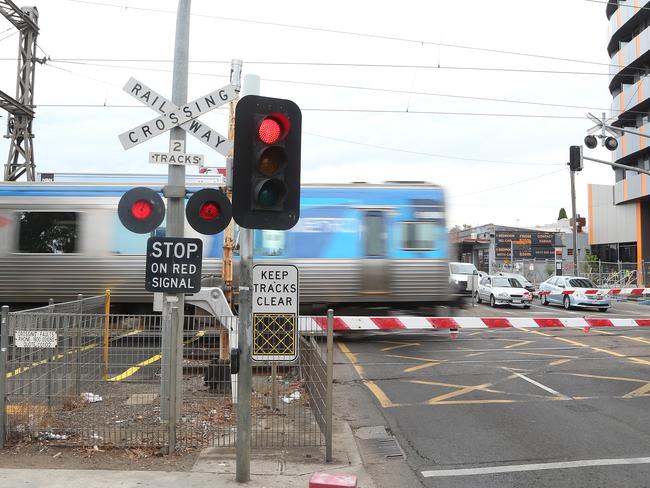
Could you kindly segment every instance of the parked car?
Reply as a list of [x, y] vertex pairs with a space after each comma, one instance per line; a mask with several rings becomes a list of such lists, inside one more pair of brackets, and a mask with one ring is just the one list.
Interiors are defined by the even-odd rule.
[[578, 308], [591, 307], [598, 308], [601, 312], [605, 312], [611, 304], [611, 300], [604, 294], [599, 292], [595, 284], [586, 278], [571, 276], [554, 276], [540, 284], [540, 298], [542, 305], [556, 304], [564, 306], [567, 310], [573, 307], [580, 307]]
[[533, 295], [533, 297], [537, 296], [536, 287], [522, 275], [518, 274], [503, 272], [499, 272], [498, 275], [507, 277], [514, 278], [521, 283], [523, 287]]
[[459, 293], [471, 295], [471, 290], [467, 290], [468, 277], [478, 272], [474, 264], [462, 262], [449, 262], [449, 282], [452, 289]]
[[475, 295], [476, 302], [480, 303], [485, 300], [492, 306], [504, 304], [521, 305], [525, 308], [529, 308], [533, 299], [532, 293], [525, 289], [517, 279], [503, 276], [486, 276], [480, 281], [478, 290]]

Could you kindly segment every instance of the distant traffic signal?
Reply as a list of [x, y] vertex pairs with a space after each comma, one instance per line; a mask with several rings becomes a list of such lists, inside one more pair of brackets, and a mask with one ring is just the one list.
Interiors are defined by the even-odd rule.
[[165, 215], [165, 207], [161, 196], [152, 189], [144, 187], [136, 187], [124, 193], [119, 202], [118, 207], [118, 216], [122, 224], [129, 230], [134, 233], [145, 234], [149, 233], [156, 229], [163, 222]]
[[269, 229], [284, 230], [292, 228], [298, 221], [300, 213], [301, 122], [301, 111], [293, 101], [252, 95], [248, 95], [240, 99], [236, 106], [233, 169], [233, 217], [241, 227], [255, 229]]
[[570, 146], [570, 155], [569, 166], [572, 171], [581, 171], [583, 168], [583, 159], [582, 146]]
[[205, 188], [194, 193], [187, 202], [186, 209], [186, 217], [188, 222], [193, 229], [202, 234], [211, 235], [222, 232], [230, 223], [232, 215], [231, 203], [225, 194], [220, 190], [209, 188]]

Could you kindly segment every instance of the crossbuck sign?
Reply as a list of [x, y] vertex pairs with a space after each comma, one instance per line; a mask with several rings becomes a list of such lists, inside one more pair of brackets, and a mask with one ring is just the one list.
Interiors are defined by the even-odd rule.
[[232, 142], [222, 135], [196, 119], [200, 116], [235, 99], [238, 95], [234, 86], [229, 84], [193, 101], [187, 103], [180, 108], [139, 81], [131, 78], [124, 87], [124, 91], [155, 110], [162, 115], [121, 134], [118, 137], [124, 149], [129, 149], [154, 137], [174, 127], [180, 127], [224, 156], [226, 157], [232, 148]]

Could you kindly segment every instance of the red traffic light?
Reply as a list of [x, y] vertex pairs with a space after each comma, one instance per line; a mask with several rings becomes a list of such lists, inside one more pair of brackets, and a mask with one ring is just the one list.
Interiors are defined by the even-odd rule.
[[206, 188], [198, 191], [193, 194], [188, 201], [186, 207], [186, 217], [188, 222], [193, 229], [202, 234], [211, 235], [222, 232], [230, 223], [232, 216], [232, 209], [231, 204], [227, 197], [222, 191], [210, 188]]
[[149, 201], [145, 200], [137, 200], [131, 207], [131, 214], [135, 219], [142, 220], [146, 219], [150, 217], [153, 211], [152, 205]]
[[276, 143], [285, 137], [289, 129], [290, 125], [288, 118], [282, 114], [275, 113], [267, 116], [262, 119], [258, 128], [258, 136], [260, 141], [268, 145]]
[[118, 216], [122, 224], [129, 230], [134, 233], [145, 234], [149, 233], [156, 229], [163, 222], [165, 215], [165, 207], [162, 198], [158, 193], [151, 189], [146, 187], [136, 187], [126, 192], [121, 198], [118, 205]]
[[219, 205], [215, 202], [206, 202], [200, 207], [199, 211], [199, 215], [203, 220], [207, 221], [211, 221], [217, 218], [220, 214], [220, 209]]

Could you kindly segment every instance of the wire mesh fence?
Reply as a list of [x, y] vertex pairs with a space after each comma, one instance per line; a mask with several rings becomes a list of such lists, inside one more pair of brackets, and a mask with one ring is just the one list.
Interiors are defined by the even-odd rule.
[[[176, 432], [173, 445], [180, 447], [234, 446], [236, 437], [236, 376], [230, 373], [227, 343], [235, 340], [238, 322], [236, 317], [186, 316], [183, 326], [183, 347], [181, 383], [182, 399], [179, 420], [171, 430], [160, 410], [167, 406], [169, 388], [164, 379], [175, 375], [165, 374], [164, 325], [160, 315], [125, 315], [52, 311], [52, 307], [6, 314], [7, 324], [1, 330], [7, 347], [5, 360], [6, 400], [4, 422], [8, 440], [45, 439], [66, 445], [105, 446], [169, 446], [169, 432]], [[300, 353], [296, 362], [254, 363], [252, 405], [252, 448], [318, 447], [325, 444], [326, 358], [315, 335], [322, 330], [306, 331], [315, 321], [305, 320], [300, 328], [307, 334], [300, 340]]]

